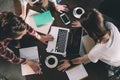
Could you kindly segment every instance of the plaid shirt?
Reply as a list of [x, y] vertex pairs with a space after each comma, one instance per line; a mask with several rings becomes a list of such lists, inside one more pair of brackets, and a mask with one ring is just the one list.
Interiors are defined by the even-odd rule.
[[[2, 57], [8, 61], [12, 63], [18, 64], [25, 63], [26, 59], [17, 57], [12, 50], [11, 50], [7, 47], [9, 43], [11, 40], [10, 40], [4, 39], [6, 40], [0, 41], [0, 56]], [[29, 26], [27, 27], [28, 33], [29, 34], [37, 38], [38, 40], [40, 38], [38, 33], [32, 28]]]

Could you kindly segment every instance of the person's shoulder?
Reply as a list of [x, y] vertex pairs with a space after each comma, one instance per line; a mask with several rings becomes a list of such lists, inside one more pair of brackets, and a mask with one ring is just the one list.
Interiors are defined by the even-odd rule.
[[114, 23], [107, 21], [106, 20], [105, 25], [106, 27], [111, 30], [118, 31], [120, 30], [114, 25]]
[[115, 26], [112, 22], [108, 21], [105, 21], [105, 26], [109, 28], [111, 28]]
[[113, 23], [109, 21], [105, 21], [105, 25], [113, 25]]

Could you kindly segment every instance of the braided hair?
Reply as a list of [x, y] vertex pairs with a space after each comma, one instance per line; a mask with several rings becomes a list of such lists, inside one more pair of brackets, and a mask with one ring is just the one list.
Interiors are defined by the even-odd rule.
[[0, 15], [0, 41], [5, 39], [8, 38], [14, 38], [19, 37], [22, 33], [21, 32], [25, 30], [26, 28], [27, 30], [27, 25], [22, 18], [19, 17], [15, 15], [11, 12], [1, 12]]

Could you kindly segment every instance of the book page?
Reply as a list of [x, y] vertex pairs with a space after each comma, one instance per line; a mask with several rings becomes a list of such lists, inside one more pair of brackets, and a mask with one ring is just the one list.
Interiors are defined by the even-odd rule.
[[66, 72], [69, 79], [70, 80], [80, 80], [88, 76], [88, 74], [85, 69], [83, 65], [81, 64], [79, 65], [78, 65], [74, 67], [67, 70]]
[[[38, 50], [37, 46], [32, 47], [24, 48], [19, 49], [20, 53], [20, 57], [23, 58], [31, 60], [38, 61], [39, 63], [39, 59]], [[22, 74], [23, 76], [28, 75], [35, 74], [35, 73], [29, 65], [25, 64], [21, 64], [21, 68]]]

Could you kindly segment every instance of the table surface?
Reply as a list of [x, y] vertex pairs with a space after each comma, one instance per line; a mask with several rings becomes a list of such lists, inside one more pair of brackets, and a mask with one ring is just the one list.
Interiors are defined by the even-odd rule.
[[[55, 69], [51, 69], [47, 68], [44, 64], [40, 67], [42, 67], [43, 73], [42, 75], [38, 75], [38, 74], [26, 76], [25, 75], [26, 79], [27, 80], [69, 80], [65, 72], [62, 72]], [[26, 35], [21, 41], [21, 47], [26, 47], [35, 46], [37, 45], [39, 50], [37, 51], [39, 51], [39, 55], [43, 56], [41, 57], [41, 61], [43, 60], [44, 62], [45, 57], [49, 55], [48, 54], [45, 49], [46, 49], [47, 46], [40, 42], [34, 38], [28, 35]], [[82, 0], [77, 1], [79, 0], [68, 0], [70, 1], [66, 0], [61, 0], [63, 1], [59, 4], [63, 4], [67, 5], [70, 11], [65, 13], [69, 16], [69, 17], [72, 23], [73, 20], [77, 20], [76, 19], [73, 15], [72, 12], [74, 8], [79, 6], [84, 8], [85, 11], [88, 11], [94, 7], [92, 5], [91, 8], [87, 2], [83, 2]], [[56, 26], [70, 28], [72, 27], [71, 23], [68, 25], [64, 25], [64, 24], [60, 18], [60, 13], [59, 13], [56, 11], [55, 10], [53, 7], [51, 7], [49, 8], [51, 12], [55, 19], [53, 23], [54, 26]]]

